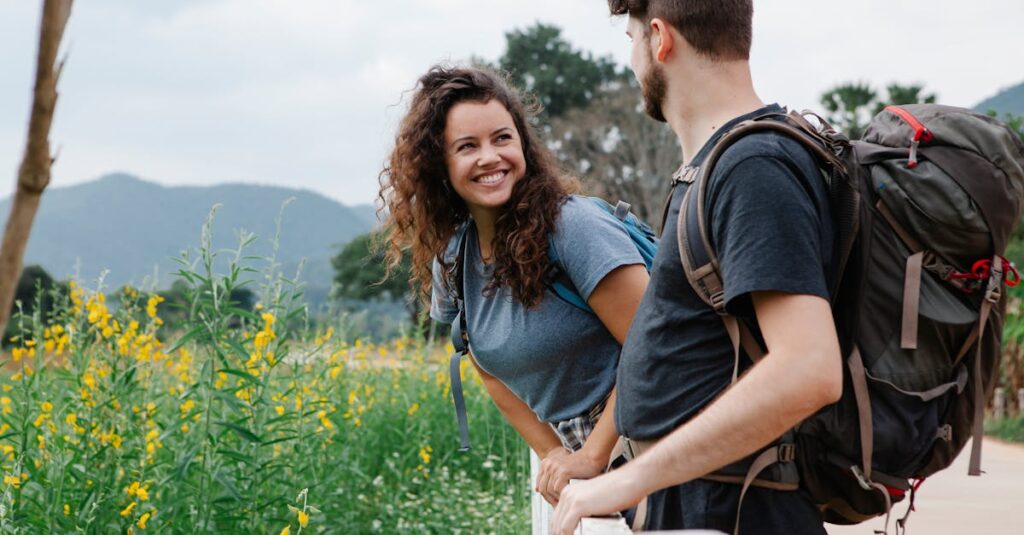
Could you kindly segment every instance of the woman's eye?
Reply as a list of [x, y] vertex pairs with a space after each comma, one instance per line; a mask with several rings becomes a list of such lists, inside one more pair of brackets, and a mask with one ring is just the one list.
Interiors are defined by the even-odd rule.
[[497, 140], [500, 141], [507, 141], [512, 139], [512, 135], [507, 133], [498, 136]]
[[461, 152], [464, 150], [472, 147], [472, 143], [465, 143], [457, 147], [457, 152]]

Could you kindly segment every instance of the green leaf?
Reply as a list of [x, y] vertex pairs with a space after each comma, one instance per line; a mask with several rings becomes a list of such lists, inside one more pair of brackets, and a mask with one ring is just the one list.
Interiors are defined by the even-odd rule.
[[290, 436], [281, 437], [266, 441], [261, 444], [267, 446], [279, 443], [299, 439], [298, 435], [288, 435]]
[[238, 341], [234, 340], [227, 340], [226, 342], [229, 348], [237, 355], [243, 359], [248, 359], [250, 354]]
[[247, 372], [240, 370], [225, 367], [219, 370], [221, 372], [243, 378], [255, 384], [260, 386], [264, 386], [264, 382], [257, 377]]
[[254, 443], [261, 443], [262, 441], [259, 436], [258, 436], [248, 429], [232, 422], [224, 421], [218, 421], [214, 424], [222, 426], [235, 432], [239, 437]]
[[216, 453], [237, 461], [241, 462], [247, 465], [251, 465], [255, 462], [252, 457], [241, 453], [230, 450], [224, 449], [217, 449]]
[[199, 326], [192, 329], [185, 334], [172, 344], [169, 348], [164, 351], [164, 353], [169, 355], [176, 351], [186, 343], [192, 338], [196, 336], [199, 332], [203, 330], [203, 326]]

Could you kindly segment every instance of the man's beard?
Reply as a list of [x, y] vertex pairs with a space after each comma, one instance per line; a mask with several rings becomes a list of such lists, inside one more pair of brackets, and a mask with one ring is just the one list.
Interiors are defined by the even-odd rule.
[[645, 112], [653, 119], [660, 122], [666, 122], [662, 109], [662, 105], [664, 101], [667, 90], [667, 84], [663, 70], [655, 63], [651, 62], [640, 83], [642, 96]]

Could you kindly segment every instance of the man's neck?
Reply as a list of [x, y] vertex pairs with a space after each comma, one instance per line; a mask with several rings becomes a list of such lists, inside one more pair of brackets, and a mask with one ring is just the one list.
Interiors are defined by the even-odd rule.
[[679, 138], [684, 164], [689, 164], [706, 142], [727, 122], [737, 117], [754, 111], [765, 106], [753, 89], [747, 64], [738, 62], [730, 65], [720, 65], [690, 73], [681, 73], [674, 82], [669, 80], [669, 95], [664, 104], [663, 111], [668, 123]]

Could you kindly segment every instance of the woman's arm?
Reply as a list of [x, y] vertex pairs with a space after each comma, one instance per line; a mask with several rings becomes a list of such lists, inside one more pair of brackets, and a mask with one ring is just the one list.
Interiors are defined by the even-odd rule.
[[481, 377], [486, 390], [495, 403], [499, 410], [514, 428], [541, 459], [546, 459], [552, 452], [565, 451], [560, 440], [548, 424], [540, 421], [532, 410], [502, 382], [482, 369], [470, 353], [471, 360]]
[[[615, 390], [613, 389], [600, 418], [581, 449], [569, 455], [550, 455], [542, 461], [535, 488], [551, 503], [555, 504], [561, 491], [571, 479], [588, 479], [599, 475], [607, 466], [611, 452], [618, 438], [614, 425]], [[588, 303], [608, 330], [619, 343], [623, 344], [650, 277], [644, 266], [637, 264], [619, 267], [607, 274], [598, 284], [590, 296]]]

